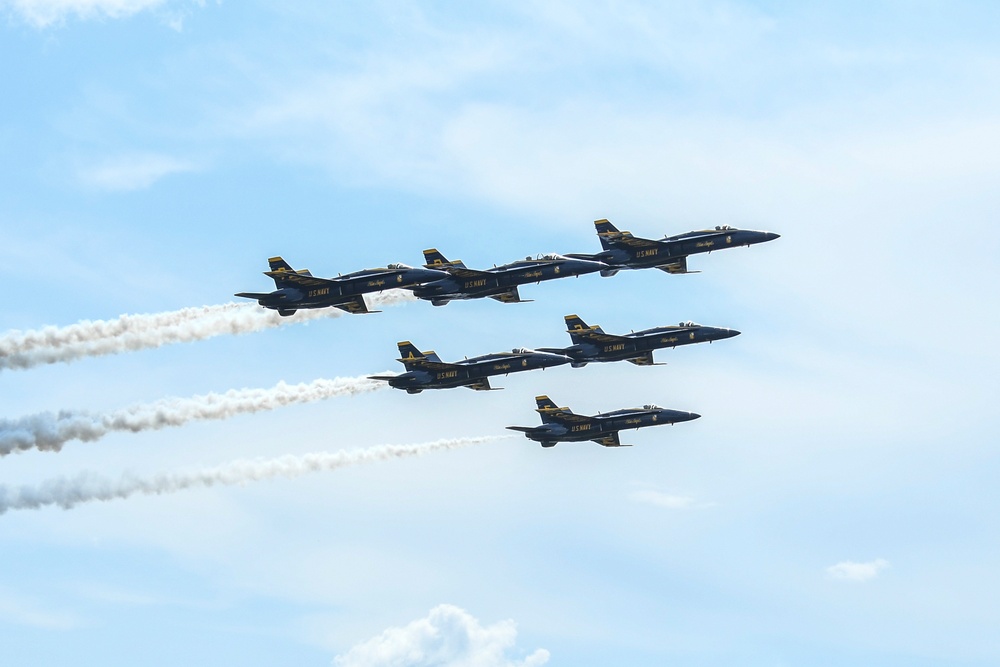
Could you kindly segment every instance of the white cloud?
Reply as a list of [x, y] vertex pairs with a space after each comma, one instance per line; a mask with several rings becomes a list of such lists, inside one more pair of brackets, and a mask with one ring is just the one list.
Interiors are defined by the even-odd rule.
[[164, 4], [167, 0], [10, 0], [7, 4], [27, 22], [39, 28], [43, 28], [63, 21], [73, 14], [81, 19], [104, 18], [123, 18], [145, 10], [154, 8]]
[[195, 171], [198, 167], [192, 162], [164, 155], [141, 153], [116, 156], [77, 171], [79, 180], [88, 186], [103, 190], [114, 191], [129, 191], [147, 188], [157, 181], [171, 174]]
[[861, 582], [869, 581], [877, 576], [880, 571], [889, 567], [889, 562], [880, 558], [873, 561], [867, 562], [862, 562], [844, 561], [831, 566], [826, 569], [827, 573], [836, 578], [841, 580]]
[[696, 506], [694, 499], [690, 497], [670, 495], [662, 492], [650, 490], [645, 490], [641, 491], [634, 491], [629, 496], [630, 500], [670, 509], [688, 509]]
[[511, 659], [505, 655], [516, 641], [516, 625], [511, 619], [486, 627], [465, 611], [453, 605], [443, 604], [431, 610], [426, 618], [414, 621], [403, 627], [389, 628], [377, 636], [353, 647], [346, 653], [337, 656], [333, 663], [338, 667], [415, 667], [423, 666], [452, 667], [534, 667], [548, 662], [549, 652], [544, 649], [538, 649], [522, 660]]

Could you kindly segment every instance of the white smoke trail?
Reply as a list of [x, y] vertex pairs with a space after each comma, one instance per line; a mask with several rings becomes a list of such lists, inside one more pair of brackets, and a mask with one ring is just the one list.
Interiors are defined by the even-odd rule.
[[486, 436], [445, 440], [413, 445], [380, 445], [364, 449], [314, 453], [297, 456], [289, 455], [273, 459], [242, 459], [221, 466], [189, 472], [165, 473], [146, 478], [124, 475], [118, 481], [92, 473], [84, 473], [72, 478], [58, 478], [46, 481], [35, 487], [25, 486], [18, 488], [0, 485], [0, 515], [10, 510], [33, 509], [54, 505], [69, 509], [86, 502], [124, 499], [137, 494], [149, 495], [171, 493], [191, 488], [238, 484], [280, 477], [292, 478], [313, 472], [336, 469], [348, 466], [422, 455], [435, 451], [453, 449], [507, 438], [512, 436]]
[[[303, 310], [286, 319], [274, 312], [249, 303], [227, 303], [154, 314], [123, 315], [114, 320], [84, 321], [64, 327], [51, 326], [29, 331], [12, 330], [0, 336], [0, 369], [27, 369], [38, 365], [72, 361], [85, 357], [106, 355], [157, 347], [171, 343], [192, 342], [226, 334], [243, 334], [290, 324], [343, 316], [345, 312], [335, 308]], [[415, 300], [411, 292], [395, 289], [367, 297], [369, 305], [376, 308]]]
[[83, 411], [46, 412], [14, 420], [0, 420], [0, 456], [35, 448], [45, 451], [59, 451], [68, 440], [94, 441], [113, 431], [137, 432], [181, 425], [192, 420], [226, 419], [235, 415], [276, 409], [294, 403], [310, 402], [341, 396], [351, 396], [387, 387], [386, 383], [362, 377], [319, 379], [309, 383], [289, 384], [281, 382], [269, 389], [241, 389], [184, 398], [168, 398], [145, 404], [139, 404], [105, 414], [95, 414]]

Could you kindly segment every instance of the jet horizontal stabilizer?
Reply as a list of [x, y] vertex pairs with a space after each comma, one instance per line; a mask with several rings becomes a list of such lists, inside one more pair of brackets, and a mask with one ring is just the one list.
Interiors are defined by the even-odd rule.
[[256, 293], [243, 292], [234, 294], [234, 296], [253, 299], [263, 299], [268, 297], [271, 295], [268, 293]]

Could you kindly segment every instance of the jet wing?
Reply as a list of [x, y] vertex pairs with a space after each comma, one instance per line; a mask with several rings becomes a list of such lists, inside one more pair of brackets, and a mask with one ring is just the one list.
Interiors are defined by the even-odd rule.
[[509, 290], [500, 294], [490, 295], [490, 298], [497, 300], [503, 303], [519, 303], [530, 302], [533, 300], [521, 300], [517, 287], [514, 287]]
[[347, 301], [342, 303], [330, 304], [340, 309], [352, 314], [368, 314], [382, 311], [369, 311], [363, 298], [360, 294]]
[[403, 362], [408, 369], [415, 368], [423, 370], [438, 371], [453, 370], [461, 367], [460, 365], [444, 362], [418, 358], [414, 359], [398, 359], [397, 361]]
[[631, 363], [640, 366], [665, 365], [666, 364], [654, 362], [652, 350], [642, 355], [632, 358], [626, 359]]
[[603, 437], [592, 439], [592, 441], [606, 447], [626, 447], [632, 445], [622, 445], [620, 441], [618, 432], [613, 432]]
[[283, 282], [310, 287], [339, 287], [341, 283], [334, 280], [321, 278], [301, 273], [286, 271], [268, 271], [263, 273], [270, 277], [275, 278]]
[[592, 330], [567, 330], [567, 333], [577, 336], [583, 336], [590, 340], [606, 343], [618, 343], [628, 341], [632, 341], [635, 339], [625, 336], [620, 336]]
[[608, 236], [608, 240], [616, 244], [636, 248], [651, 248], [661, 246], [661, 242], [654, 240], [635, 237], [628, 233], [618, 233], [620, 234]]
[[488, 378], [483, 378], [479, 380], [472, 384], [464, 385], [471, 389], [478, 391], [491, 391], [500, 390], [503, 388], [492, 388], [489, 382]]
[[491, 277], [495, 275], [495, 274], [489, 272], [466, 268], [467, 267], [448, 266], [444, 266], [443, 269], [453, 276], [471, 280]]
[[687, 268], [687, 257], [683, 256], [674, 261], [664, 264], [655, 267], [671, 274], [677, 274], [700, 273], [700, 271], [689, 271]]
[[597, 424], [598, 420], [586, 415], [577, 414], [569, 411], [557, 410], [549, 410], [542, 413], [544, 422], [550, 421], [563, 424]]

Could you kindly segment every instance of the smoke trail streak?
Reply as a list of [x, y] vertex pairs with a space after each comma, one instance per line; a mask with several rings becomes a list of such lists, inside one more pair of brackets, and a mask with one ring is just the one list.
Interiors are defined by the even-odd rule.
[[24, 486], [15, 489], [8, 486], [0, 486], [0, 515], [10, 510], [33, 509], [54, 505], [69, 509], [86, 502], [124, 499], [137, 494], [156, 495], [175, 492], [191, 488], [239, 484], [279, 477], [294, 478], [308, 473], [427, 454], [434, 451], [453, 449], [508, 438], [513, 436], [484, 436], [478, 437], [441, 440], [429, 443], [410, 445], [381, 445], [363, 449], [312, 453], [299, 456], [288, 455], [272, 459], [240, 459], [221, 466], [188, 472], [165, 473], [146, 478], [125, 474], [117, 481], [92, 473], [84, 473], [72, 478], [63, 477], [45, 481], [37, 486]]
[[139, 404], [105, 414], [66, 410], [56, 413], [46, 412], [14, 420], [0, 420], [0, 456], [36, 448], [43, 451], [59, 451], [68, 440], [94, 441], [113, 431], [139, 432], [180, 425], [195, 420], [225, 419], [236, 415], [271, 410], [291, 404], [311, 402], [339, 396], [350, 396], [385, 388], [388, 384], [363, 377], [318, 379], [310, 383], [288, 384], [281, 382], [269, 389], [241, 389], [184, 398], [168, 398], [145, 404]]
[[[153, 314], [123, 315], [114, 320], [84, 321], [64, 327], [51, 326], [29, 331], [12, 330], [0, 336], [0, 369], [26, 369], [38, 365], [72, 361], [85, 357], [106, 355], [158, 347], [166, 344], [197, 341], [225, 334], [243, 334], [290, 324], [306, 322], [322, 318], [335, 318], [345, 315], [344, 311], [334, 308], [303, 310], [288, 318], [282, 318], [276, 312], [248, 303], [228, 303]], [[393, 305], [414, 300], [411, 292], [396, 289], [369, 296], [369, 304], [374, 307]]]

